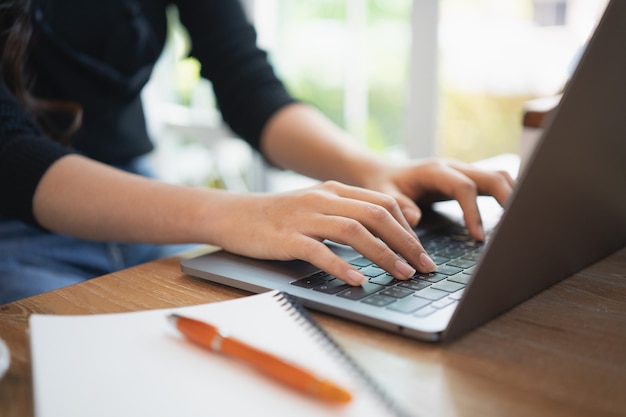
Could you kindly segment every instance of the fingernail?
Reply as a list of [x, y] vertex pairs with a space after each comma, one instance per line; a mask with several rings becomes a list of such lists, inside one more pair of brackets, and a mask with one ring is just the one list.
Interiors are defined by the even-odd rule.
[[429, 272], [435, 270], [437, 266], [436, 265], [430, 257], [424, 252], [423, 251], [420, 255], [420, 262], [426, 271], [424, 272]]
[[404, 276], [408, 278], [409, 278], [415, 275], [416, 271], [415, 269], [408, 264], [400, 260], [395, 261], [395, 266], [398, 272], [399, 272]]
[[364, 285], [367, 281], [367, 280], [364, 275], [363, 275], [359, 272], [358, 271], [353, 269], [349, 269], [346, 274], [350, 282], [349, 283], [353, 285]]

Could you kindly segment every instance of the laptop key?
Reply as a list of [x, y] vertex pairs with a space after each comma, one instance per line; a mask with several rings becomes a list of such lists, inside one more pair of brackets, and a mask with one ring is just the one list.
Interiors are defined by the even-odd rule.
[[464, 274], [468, 274], [469, 275], [473, 274], [473, 273], [475, 270], [477, 266], [473, 266], [473, 267], [468, 268], [463, 271]]
[[462, 259], [466, 259], [472, 261], [478, 261], [480, 257], [481, 253], [478, 251], [473, 251], [462, 256]]
[[439, 256], [443, 256], [451, 258], [466, 257], [464, 256], [468, 253], [466, 249], [467, 248], [462, 248], [458, 249], [454, 248], [447, 248], [442, 250], [435, 253], [435, 255]]
[[451, 281], [466, 285], [471, 279], [471, 275], [467, 274], [464, 272], [448, 277], [446, 280]]
[[424, 288], [426, 288], [433, 284], [430, 284], [432, 283], [426, 281], [415, 279], [411, 279], [407, 281], [402, 281], [396, 285], [399, 287], [407, 288], [415, 291], [420, 290]]
[[296, 280], [298, 281], [291, 282], [291, 286], [292, 285], [298, 286], [306, 288], [312, 288], [319, 285], [324, 283], [329, 280], [334, 279], [329, 275], [322, 271], [315, 273], [306, 277]]
[[411, 313], [430, 304], [431, 301], [421, 298], [411, 296], [400, 300], [388, 307], [387, 308], [391, 310], [403, 313]]
[[433, 301], [435, 301], [445, 297], [450, 293], [447, 292], [435, 289], [429, 287], [422, 290], [418, 291], [414, 294], [415, 296], [424, 298]]
[[439, 273], [437, 272], [433, 272], [431, 273], [427, 273], [425, 274], [419, 273], [414, 277], [433, 283], [438, 282], [446, 278], [448, 276]]
[[464, 269], [466, 269], [476, 265], [476, 262], [465, 259], [454, 259], [456, 260], [448, 261], [447, 265]]
[[369, 279], [369, 282], [377, 284], [382, 285], [388, 286], [396, 284], [400, 281], [395, 278], [386, 272], [385, 274], [374, 278]]
[[360, 271], [364, 276], [372, 278], [375, 277], [385, 274], [386, 272], [385, 270], [375, 265], [371, 265], [360, 269]]
[[451, 240], [446, 236], [442, 235], [432, 239], [422, 241], [422, 245], [427, 252], [431, 254], [436, 251], [444, 249], [450, 244]]
[[329, 294], [335, 294], [345, 289], [353, 287], [338, 279], [334, 279], [319, 286], [313, 288], [313, 290]]
[[351, 260], [349, 263], [357, 267], [364, 267], [374, 264], [370, 260], [364, 257], [358, 257], [356, 258]]
[[454, 275], [460, 272], [464, 269], [445, 264], [447, 265], [442, 265], [438, 266], [436, 271], [437, 273], [442, 274], [449, 276], [450, 275]]
[[383, 307], [388, 305], [396, 301], [397, 299], [396, 298], [380, 294], [375, 294], [362, 300], [361, 302], [375, 306], [379, 307]]
[[447, 280], [444, 280], [432, 285], [431, 288], [434, 289], [441, 290], [450, 293], [452, 293], [464, 288], [465, 286], [466, 285], [460, 283]]
[[440, 265], [446, 263], [450, 261], [450, 258], [441, 256], [434, 255], [430, 257], [436, 265]]
[[414, 293], [414, 291], [409, 289], [397, 287], [390, 287], [380, 292], [380, 294], [393, 297], [396, 298], [403, 298]]
[[378, 291], [384, 287], [380, 285], [370, 283], [366, 283], [362, 286], [350, 286], [350, 288], [339, 293], [336, 295], [339, 297], [345, 298], [353, 300], [359, 300]]

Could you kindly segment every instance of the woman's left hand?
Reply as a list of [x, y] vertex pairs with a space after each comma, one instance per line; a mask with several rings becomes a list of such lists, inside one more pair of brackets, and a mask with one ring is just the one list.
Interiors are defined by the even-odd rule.
[[506, 171], [487, 171], [470, 164], [450, 159], [439, 159], [435, 158], [419, 161], [412, 161], [397, 167], [392, 168], [388, 166], [378, 171], [369, 177], [366, 187], [373, 190], [389, 194], [396, 199], [406, 219], [412, 226], [416, 226], [420, 220], [422, 215], [419, 205], [427, 204], [446, 199], [455, 199], [463, 210], [465, 223], [471, 236], [480, 241], [485, 238], [477, 202], [478, 195], [489, 195], [494, 197], [500, 205], [504, 205], [512, 192], [515, 181]]

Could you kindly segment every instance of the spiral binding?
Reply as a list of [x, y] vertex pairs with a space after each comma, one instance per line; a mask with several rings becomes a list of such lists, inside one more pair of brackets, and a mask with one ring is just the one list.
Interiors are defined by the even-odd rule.
[[296, 297], [281, 291], [277, 291], [273, 297], [286, 309], [291, 316], [296, 318], [320, 341], [320, 345], [327, 349], [341, 360], [341, 362], [359, 378], [365, 382], [366, 387], [376, 394], [381, 401], [392, 413], [398, 417], [415, 417], [397, 405], [393, 400], [369, 375], [365, 370], [346, 353], [343, 349], [319, 324], [311, 315], [307, 309], [300, 303]]

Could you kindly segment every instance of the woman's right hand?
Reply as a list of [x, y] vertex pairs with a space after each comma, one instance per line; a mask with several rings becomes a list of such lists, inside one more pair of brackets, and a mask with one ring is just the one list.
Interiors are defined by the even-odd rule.
[[213, 229], [211, 242], [229, 251], [254, 258], [281, 260], [303, 260], [352, 285], [359, 285], [365, 282], [365, 277], [353, 266], [334, 253], [322, 242], [327, 239], [342, 244], [348, 245], [399, 279], [409, 279], [416, 271], [429, 272], [436, 268], [402, 213], [396, 200], [389, 195], [332, 181], [328, 181], [309, 188], [278, 194], [245, 194], [225, 193], [215, 202], [220, 218], [207, 218], [207, 227]]

